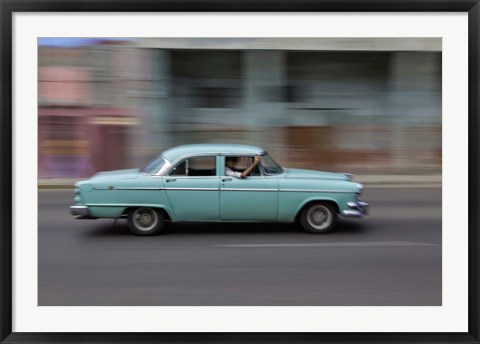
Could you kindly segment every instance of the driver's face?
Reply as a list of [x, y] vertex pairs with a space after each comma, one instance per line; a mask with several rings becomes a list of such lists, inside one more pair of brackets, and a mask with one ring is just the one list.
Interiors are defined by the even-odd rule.
[[226, 165], [229, 167], [234, 167], [237, 161], [236, 159], [227, 159], [226, 161]]

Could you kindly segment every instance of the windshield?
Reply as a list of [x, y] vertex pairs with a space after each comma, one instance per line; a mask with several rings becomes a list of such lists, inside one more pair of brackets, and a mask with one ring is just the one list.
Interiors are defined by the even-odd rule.
[[262, 156], [261, 157], [261, 163], [263, 170], [265, 174], [270, 175], [279, 174], [283, 172], [283, 168], [268, 155], [266, 154]]
[[150, 161], [150, 162], [140, 169], [140, 172], [151, 174], [154, 174], [158, 172], [162, 167], [165, 163], [165, 161], [162, 156], [157, 156], [157, 157]]

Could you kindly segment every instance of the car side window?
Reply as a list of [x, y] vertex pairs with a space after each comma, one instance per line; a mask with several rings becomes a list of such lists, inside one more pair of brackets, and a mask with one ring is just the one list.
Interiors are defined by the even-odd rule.
[[169, 175], [174, 176], [186, 176], [187, 174], [187, 160], [184, 160], [178, 164], [173, 168], [171, 170], [169, 174]]
[[188, 158], [180, 162], [173, 168], [171, 170], [169, 174], [171, 176], [216, 176], [216, 156], [207, 156], [205, 157], [196, 157]]

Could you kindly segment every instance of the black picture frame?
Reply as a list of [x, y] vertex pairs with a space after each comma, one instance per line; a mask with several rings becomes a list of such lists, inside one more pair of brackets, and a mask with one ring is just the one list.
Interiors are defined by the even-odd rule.
[[[0, 193], [0, 251], [1, 255], [0, 272], [1, 283], [0, 298], [0, 338], [2, 343], [68, 343], [72, 342], [119, 343], [144, 343], [148, 342], [171, 343], [217, 343], [221, 342], [250, 343], [326, 342], [361, 343], [383, 342], [408, 343], [420, 342], [441, 343], [479, 343], [479, 247], [479, 162], [478, 158], [480, 129], [479, 112], [479, 57], [480, 5], [479, 0], [396, 0], [392, 1], [380, 0], [275, 0], [243, 0], [226, 1], [218, 0], [143, 0], [134, 2], [102, 0], [97, 1], [65, 0], [30, 0], [25, 1], [1, 0], [1, 80], [1, 96], [0, 101], [2, 105], [0, 142], [1, 146]], [[468, 12], [468, 58], [469, 78], [468, 111], [469, 187], [468, 202], [469, 206], [468, 233], [469, 237], [468, 250], [469, 265], [468, 270], [468, 332], [462, 333], [43, 333], [24, 333], [12, 332], [12, 122], [12, 17], [15, 12], [141, 12], [178, 12], [189, 11], [232, 12], [236, 11], [257, 12], [305, 12], [309, 11], [332, 12]]]

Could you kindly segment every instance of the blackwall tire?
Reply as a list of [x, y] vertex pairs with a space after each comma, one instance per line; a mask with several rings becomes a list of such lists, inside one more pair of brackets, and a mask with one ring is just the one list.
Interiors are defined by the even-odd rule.
[[300, 217], [300, 222], [303, 228], [309, 233], [318, 234], [330, 232], [335, 226], [337, 219], [337, 213], [335, 207], [329, 203], [317, 202], [307, 205], [302, 211]]
[[144, 207], [140, 207], [138, 208], [134, 208], [129, 210], [128, 215], [128, 225], [131, 232], [136, 235], [143, 236], [148, 236], [155, 235], [159, 234], [164, 226], [165, 222], [165, 217], [162, 211], [154, 208]]

